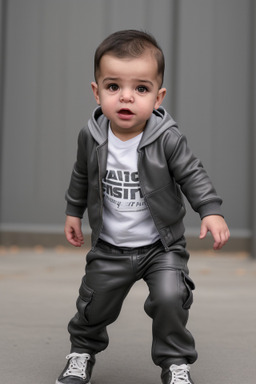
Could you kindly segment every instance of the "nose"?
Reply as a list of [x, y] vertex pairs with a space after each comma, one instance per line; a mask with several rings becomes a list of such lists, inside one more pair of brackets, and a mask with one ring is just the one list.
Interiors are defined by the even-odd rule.
[[123, 102], [127, 103], [132, 102], [130, 103], [134, 102], [134, 98], [133, 94], [131, 90], [125, 89], [126, 90], [122, 90], [120, 97], [120, 101]]

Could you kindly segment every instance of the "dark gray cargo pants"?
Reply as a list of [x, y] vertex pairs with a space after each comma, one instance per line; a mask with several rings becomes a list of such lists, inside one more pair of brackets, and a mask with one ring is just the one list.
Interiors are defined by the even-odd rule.
[[142, 279], [147, 283], [149, 290], [149, 295], [145, 302], [144, 310], [153, 320], [153, 333], [152, 356], [154, 363], [164, 368], [172, 364], [193, 363], [197, 357], [193, 337], [186, 328], [189, 309], [193, 300], [192, 292], [194, 285], [188, 274], [187, 262], [190, 256], [185, 248], [185, 242], [182, 238], [166, 252], [160, 241], [148, 246], [136, 248], [116, 247], [100, 240], [95, 248], [88, 253], [87, 258], [86, 273], [82, 280], [77, 301], [78, 312], [71, 320], [68, 327], [71, 336], [72, 352], [95, 354], [105, 349], [108, 345], [108, 336], [106, 327], [117, 319], [124, 300], [132, 286], [137, 280]]

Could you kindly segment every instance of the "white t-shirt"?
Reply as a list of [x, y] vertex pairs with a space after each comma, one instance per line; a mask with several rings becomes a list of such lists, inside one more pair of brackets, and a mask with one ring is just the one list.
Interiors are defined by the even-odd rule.
[[137, 148], [142, 136], [142, 133], [131, 139], [126, 141], [122, 141], [115, 136], [109, 127], [108, 140], [108, 149], [107, 170], [105, 178], [102, 180], [104, 193], [103, 227], [100, 238], [110, 243], [118, 246], [137, 247], [151, 244], [158, 240], [159, 236], [145, 201], [141, 193], [137, 167], [138, 155]]

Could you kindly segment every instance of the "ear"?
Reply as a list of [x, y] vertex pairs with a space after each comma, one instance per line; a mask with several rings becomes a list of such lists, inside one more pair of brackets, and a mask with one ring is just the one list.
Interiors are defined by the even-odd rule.
[[157, 109], [159, 108], [162, 103], [164, 98], [166, 94], [166, 89], [164, 88], [160, 88], [162, 89], [159, 89], [156, 100], [154, 108]]
[[98, 86], [96, 82], [92, 82], [91, 85], [94, 96], [96, 101], [98, 105], [100, 105], [100, 101], [98, 89]]

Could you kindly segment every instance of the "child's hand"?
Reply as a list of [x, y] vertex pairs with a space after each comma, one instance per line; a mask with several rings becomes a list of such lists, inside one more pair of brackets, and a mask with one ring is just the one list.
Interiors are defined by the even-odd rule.
[[83, 235], [81, 229], [81, 219], [77, 217], [71, 216], [67, 216], [66, 219], [64, 230], [67, 239], [69, 243], [76, 247], [80, 247], [84, 244], [84, 240]]
[[206, 237], [208, 231], [210, 231], [214, 239], [214, 244], [213, 248], [216, 250], [220, 249], [225, 245], [228, 240], [230, 236], [230, 233], [227, 225], [223, 217], [218, 215], [209, 215], [211, 216], [207, 216], [202, 219], [200, 235], [199, 238], [202, 239]]

